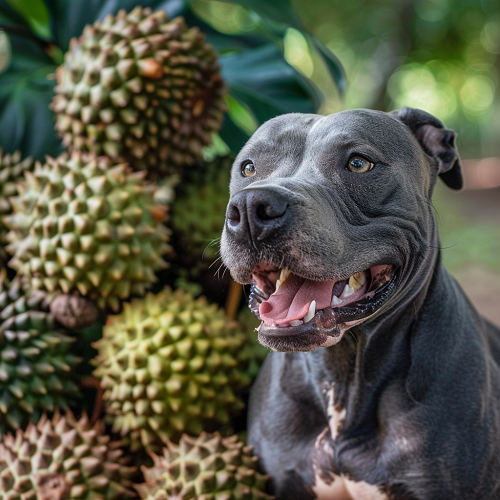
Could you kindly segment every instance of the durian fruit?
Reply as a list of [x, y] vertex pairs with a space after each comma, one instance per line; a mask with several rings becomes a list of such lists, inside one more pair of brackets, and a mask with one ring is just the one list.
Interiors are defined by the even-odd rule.
[[104, 425], [101, 421], [92, 425], [85, 414], [78, 420], [69, 412], [62, 416], [57, 412], [50, 421], [44, 414], [37, 425], [31, 422], [25, 431], [19, 429], [15, 435], [5, 435], [0, 443], [0, 499], [5, 500], [124, 500], [138, 498], [131, 488], [131, 477], [136, 468], [126, 466], [119, 442], [113, 442], [104, 432]]
[[219, 72], [217, 54], [197, 28], [188, 28], [182, 18], [168, 19], [163, 9], [152, 13], [151, 9], [137, 7], [128, 13], [121, 9], [115, 16], [110, 14], [101, 22], [86, 26], [80, 38], [72, 40], [63, 64], [56, 72], [57, 84], [52, 107], [56, 114], [56, 127], [63, 139], [64, 144], [73, 150], [104, 154], [119, 162], [129, 162], [134, 169], [147, 169], [162, 174], [171, 173], [195, 162], [202, 156], [202, 148], [211, 142], [211, 135], [219, 129], [223, 119], [225, 86]]
[[0, 148], [0, 267], [3, 267], [10, 258], [4, 248], [7, 243], [5, 237], [8, 230], [2, 220], [3, 216], [9, 215], [12, 211], [12, 207], [9, 199], [18, 194], [17, 188], [17, 184], [24, 179], [23, 173], [28, 170], [33, 170], [34, 166], [34, 160], [31, 156], [21, 160], [21, 153], [17, 151], [11, 154], [3, 154], [2, 148]]
[[257, 457], [252, 456], [252, 446], [245, 446], [235, 435], [225, 438], [216, 433], [212, 434], [202, 433], [199, 437], [194, 438], [184, 434], [178, 446], [168, 441], [162, 456], [151, 454], [154, 464], [151, 468], [142, 467], [146, 482], [135, 486], [140, 495], [141, 500], [245, 500], [272, 499], [273, 497], [265, 493], [265, 489], [268, 477], [257, 471]]
[[175, 250], [181, 265], [179, 267], [186, 270], [191, 277], [196, 277], [199, 272], [209, 268], [219, 256], [219, 240], [224, 226], [226, 208], [229, 198], [229, 184], [230, 174], [233, 158], [229, 156], [215, 158], [212, 162], [204, 162], [191, 169], [185, 171], [183, 178], [177, 187], [175, 200], [171, 208], [171, 224], [175, 237]]
[[241, 331], [236, 323], [226, 319], [222, 311], [202, 298], [196, 300], [189, 294], [179, 289], [175, 292], [167, 288], [156, 295], [149, 294], [124, 305], [121, 315], [110, 316], [103, 332], [103, 338], [93, 345], [99, 350], [94, 362], [97, 367], [94, 374], [100, 379], [105, 407], [114, 431], [130, 438], [132, 451], [138, 450], [142, 446], [148, 450], [160, 451], [166, 439], [177, 440], [184, 431], [196, 435], [203, 431], [205, 423], [226, 424], [244, 405], [241, 397], [251, 381], [247, 371], [250, 353], [245, 333]]
[[4, 269], [0, 275], [0, 434], [26, 425], [29, 419], [38, 419], [43, 411], [54, 411], [55, 407], [66, 407], [80, 395], [73, 370], [81, 360], [69, 352], [74, 339], [64, 334], [57, 325], [52, 315], [47, 312], [47, 307], [42, 294], [30, 294], [23, 291], [20, 280], [16, 277], [11, 283], [7, 281]]
[[26, 173], [26, 183], [19, 185], [20, 196], [12, 199], [14, 214], [4, 219], [11, 230], [7, 235], [11, 244], [7, 247], [13, 257], [9, 263], [19, 274], [28, 278], [33, 289], [46, 291], [52, 294], [68, 294], [76, 292], [93, 301], [101, 308], [119, 309], [120, 299], [126, 299], [132, 294], [143, 295], [145, 291], [156, 279], [154, 271], [167, 266], [162, 257], [168, 250], [168, 230], [163, 224], [166, 206], [155, 204], [153, 197], [155, 188], [144, 183], [145, 172], [131, 173], [124, 164], [114, 165], [105, 157], [94, 158], [87, 155], [75, 154], [71, 156], [64, 154], [55, 159], [48, 157], [44, 165], [37, 163], [33, 174]]

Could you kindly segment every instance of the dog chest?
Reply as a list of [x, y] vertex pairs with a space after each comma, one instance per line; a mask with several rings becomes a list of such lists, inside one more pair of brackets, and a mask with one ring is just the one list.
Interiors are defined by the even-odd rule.
[[340, 476], [335, 476], [334, 480], [329, 484], [324, 483], [318, 478], [313, 490], [317, 500], [388, 500], [389, 497], [384, 493], [380, 491], [378, 487], [364, 482], [354, 482]]
[[315, 443], [313, 457], [314, 484], [312, 488], [317, 500], [387, 500], [388, 496], [380, 490], [378, 486], [363, 482], [358, 482], [351, 480], [344, 476], [333, 474], [334, 453], [331, 444], [337, 437], [341, 429], [345, 416], [345, 409], [339, 409], [335, 407], [334, 384], [325, 384], [324, 393], [327, 398], [327, 412], [329, 424], [318, 436]]
[[334, 452], [330, 445], [332, 434], [331, 436], [330, 428], [326, 428], [318, 437], [315, 444], [313, 459], [314, 483], [312, 489], [317, 500], [388, 500], [388, 496], [380, 490], [378, 486], [363, 482], [358, 482], [351, 480], [346, 477], [332, 473], [328, 463], [333, 462], [333, 458]]

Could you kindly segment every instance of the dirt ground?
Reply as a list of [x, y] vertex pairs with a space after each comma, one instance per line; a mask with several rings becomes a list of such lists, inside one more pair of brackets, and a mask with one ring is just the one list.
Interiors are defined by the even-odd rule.
[[480, 313], [500, 327], [500, 273], [493, 273], [480, 267], [474, 267], [472, 266], [461, 271], [453, 273], [468, 296], [474, 304]]
[[[468, 262], [461, 266], [456, 266], [450, 270], [480, 312], [489, 319], [500, 326], [500, 241], [495, 234], [488, 243], [489, 262], [487, 266], [483, 262], [483, 250], [478, 249], [474, 258], [474, 262]], [[445, 212], [441, 218], [444, 219], [442, 230], [446, 231], [448, 224], [456, 224], [457, 219], [452, 217], [459, 217], [462, 223], [470, 227], [481, 227], [483, 231], [496, 231], [500, 226], [500, 187], [477, 190], [470, 189], [457, 193], [448, 193], [444, 194], [448, 203], [444, 209], [442, 201], [440, 208], [441, 213]], [[450, 211], [456, 214], [446, 221], [446, 216], [451, 216]]]

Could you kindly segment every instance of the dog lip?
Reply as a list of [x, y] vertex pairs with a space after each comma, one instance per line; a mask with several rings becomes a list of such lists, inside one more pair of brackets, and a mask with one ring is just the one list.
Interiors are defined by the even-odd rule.
[[269, 326], [262, 324], [259, 329], [259, 334], [261, 333], [278, 337], [285, 337], [298, 335], [302, 334], [317, 333], [333, 337], [337, 337], [342, 333], [336, 321], [332, 318], [324, 318], [325, 314], [324, 311], [335, 311], [333, 308], [329, 308], [318, 311], [314, 317], [309, 322], [296, 326], [283, 327]]
[[343, 334], [343, 330], [336, 325], [332, 328], [319, 328], [313, 323], [314, 319], [309, 322], [300, 326], [283, 328], [271, 326], [265, 326], [262, 324], [258, 330], [258, 337], [259, 343], [268, 348], [275, 351], [287, 352], [294, 351], [310, 351], [316, 348], [334, 345], [342, 340]]

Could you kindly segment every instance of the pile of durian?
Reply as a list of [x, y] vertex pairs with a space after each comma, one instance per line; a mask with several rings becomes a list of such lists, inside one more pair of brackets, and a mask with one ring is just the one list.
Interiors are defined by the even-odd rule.
[[231, 157], [206, 154], [225, 112], [225, 88], [216, 53], [196, 28], [189, 28], [182, 18], [168, 19], [164, 11], [138, 7], [127, 13], [123, 10], [85, 28], [80, 38], [73, 39], [57, 74], [54, 100], [55, 126], [67, 151], [39, 162], [15, 152], [0, 152], [0, 500], [87, 500], [155, 499], [246, 500], [270, 498], [266, 477], [258, 472], [257, 459], [244, 443], [244, 410], [249, 387], [265, 353], [257, 347], [252, 327], [229, 318], [222, 307], [220, 290], [238, 290], [216, 275], [218, 251], [215, 243], [223, 227]]

